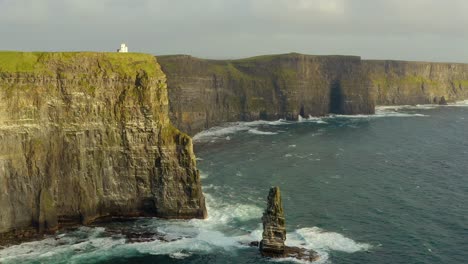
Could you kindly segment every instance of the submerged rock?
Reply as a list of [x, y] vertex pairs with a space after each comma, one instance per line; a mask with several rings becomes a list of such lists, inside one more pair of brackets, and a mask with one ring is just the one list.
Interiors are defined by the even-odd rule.
[[[318, 259], [318, 255], [315, 251], [296, 247], [289, 247], [285, 245], [286, 237], [286, 233], [285, 220], [280, 191], [279, 187], [272, 187], [269, 192], [267, 208], [262, 217], [263, 227], [262, 241], [261, 241], [259, 246], [262, 256], [273, 258], [294, 258], [306, 261], [313, 261]], [[256, 243], [252, 242], [252, 246], [256, 245]]]

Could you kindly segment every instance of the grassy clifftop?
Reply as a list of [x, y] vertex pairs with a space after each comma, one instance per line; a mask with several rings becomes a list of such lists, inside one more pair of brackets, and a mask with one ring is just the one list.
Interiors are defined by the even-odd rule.
[[58, 68], [65, 71], [69, 70], [73, 71], [80, 68], [86, 68], [86, 72], [92, 72], [98, 75], [111, 77], [116, 75], [125, 76], [134, 76], [139, 70], [143, 70], [148, 73], [152, 77], [159, 76], [162, 72], [155, 62], [155, 58], [151, 55], [138, 53], [111, 53], [89, 52], [28, 52], [6, 51], [0, 51], [0, 74], [23, 73], [38, 75], [55, 75]]

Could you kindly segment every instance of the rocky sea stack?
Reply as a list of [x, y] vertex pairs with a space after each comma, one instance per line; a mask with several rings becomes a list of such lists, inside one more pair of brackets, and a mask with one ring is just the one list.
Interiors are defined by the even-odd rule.
[[280, 191], [279, 187], [272, 187], [269, 192], [267, 208], [262, 217], [263, 227], [262, 241], [260, 243], [260, 251], [263, 257], [278, 258], [294, 258], [306, 261], [315, 261], [318, 257], [317, 253], [314, 251], [296, 247], [289, 247], [285, 245], [286, 237], [286, 233], [285, 220]]

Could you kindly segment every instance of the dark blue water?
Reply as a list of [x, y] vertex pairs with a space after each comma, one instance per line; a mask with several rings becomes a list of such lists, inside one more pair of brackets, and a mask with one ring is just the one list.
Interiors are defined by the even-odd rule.
[[[289, 244], [314, 249], [320, 253], [322, 263], [468, 263], [468, 107], [428, 107], [379, 110], [377, 116], [339, 117], [306, 120], [302, 122], [253, 122], [209, 131], [197, 136], [196, 149], [208, 202], [210, 219], [203, 221], [170, 221], [143, 219], [130, 223], [118, 223], [104, 227], [84, 228], [42, 241], [25, 244], [0, 251], [0, 262], [5, 263], [271, 263], [260, 257], [256, 249], [242, 245], [261, 237], [261, 217], [269, 187], [275, 185], [281, 187], [286, 217]], [[157, 241], [128, 244], [123, 237], [105, 231], [110, 229], [141, 230], [154, 230], [176, 240], [170, 243]]]

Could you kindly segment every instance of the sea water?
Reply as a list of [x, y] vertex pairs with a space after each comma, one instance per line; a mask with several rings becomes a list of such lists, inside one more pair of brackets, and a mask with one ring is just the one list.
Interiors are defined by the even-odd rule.
[[[204, 131], [195, 137], [195, 147], [208, 207], [209, 218], [205, 220], [163, 220], [146, 218], [131, 222], [115, 223], [97, 227], [84, 227], [35, 242], [26, 243], [0, 250], [0, 263], [270, 263], [274, 260], [261, 259], [257, 249], [248, 246], [249, 242], [261, 239], [261, 218], [270, 186], [281, 187], [287, 227], [287, 244], [315, 250], [320, 256], [319, 263], [468, 263], [468, 107], [466, 103], [443, 107], [428, 105], [420, 106], [378, 107], [376, 115], [314, 117], [300, 118], [299, 122], [275, 121], [240, 122]], [[156, 232], [168, 242], [152, 241], [128, 244], [124, 236], [114, 230], [130, 232]], [[287, 263], [295, 260], [285, 259], [279, 261]]]

